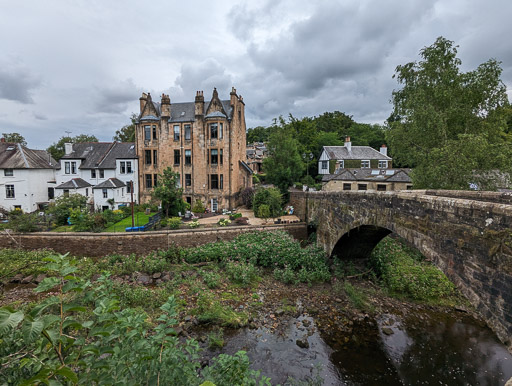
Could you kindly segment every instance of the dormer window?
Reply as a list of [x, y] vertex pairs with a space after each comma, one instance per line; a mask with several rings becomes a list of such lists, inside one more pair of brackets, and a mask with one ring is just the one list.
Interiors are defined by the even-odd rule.
[[385, 169], [388, 167], [388, 163], [387, 160], [379, 160], [378, 167], [378, 168]]
[[362, 160], [361, 163], [361, 168], [370, 168], [370, 160]]
[[77, 170], [76, 169], [76, 162], [72, 161], [67, 161], [64, 163], [65, 169], [65, 174], [76, 174]]

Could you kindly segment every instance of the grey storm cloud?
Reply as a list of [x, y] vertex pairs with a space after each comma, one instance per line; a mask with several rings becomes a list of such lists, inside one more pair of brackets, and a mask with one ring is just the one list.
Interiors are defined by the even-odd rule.
[[127, 79], [127, 80], [115, 83], [112, 83], [106, 86], [96, 87], [96, 94], [93, 96], [95, 99], [94, 107], [96, 112], [104, 113], [117, 114], [125, 112], [129, 104], [130, 104], [139, 97], [143, 89], [137, 86], [132, 79]]
[[20, 63], [16, 62], [14, 63], [0, 63], [0, 99], [15, 101], [27, 104], [34, 104], [33, 91], [41, 86], [42, 82], [41, 78], [33, 74], [30, 70]]

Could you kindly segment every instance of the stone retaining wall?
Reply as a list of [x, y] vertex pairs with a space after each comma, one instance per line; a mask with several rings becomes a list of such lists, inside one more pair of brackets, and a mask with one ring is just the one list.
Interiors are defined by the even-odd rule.
[[296, 223], [294, 224], [266, 225], [262, 226], [233, 226], [221, 228], [182, 230], [174, 230], [134, 233], [82, 233], [70, 232], [66, 233], [44, 232], [19, 234], [15, 233], [8, 234], [4, 232], [0, 233], [0, 248], [19, 248], [30, 250], [47, 248], [63, 254], [68, 252], [75, 256], [81, 256], [98, 257], [116, 253], [125, 255], [133, 253], [140, 254], [146, 254], [157, 249], [168, 249], [172, 244], [184, 247], [192, 247], [220, 240], [228, 241], [243, 233], [258, 231], [284, 230], [298, 240], [307, 240], [307, 231], [304, 223]]

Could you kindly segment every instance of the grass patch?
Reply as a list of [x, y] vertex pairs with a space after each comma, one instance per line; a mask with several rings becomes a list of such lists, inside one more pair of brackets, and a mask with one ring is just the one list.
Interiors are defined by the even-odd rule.
[[223, 337], [223, 330], [219, 329], [208, 334], [208, 346], [210, 349], [214, 349], [221, 348], [223, 347], [225, 343]]
[[197, 301], [197, 307], [195, 310], [196, 316], [199, 322], [204, 323], [209, 323], [219, 325], [225, 327], [231, 327], [236, 328], [246, 326], [248, 321], [248, 315], [244, 312], [235, 312], [229, 307], [223, 305], [210, 294], [201, 294]]
[[347, 296], [354, 307], [360, 310], [363, 310], [371, 308], [368, 298], [364, 292], [347, 281], [344, 281], [343, 288]]
[[[132, 227], [132, 220], [131, 215], [122, 220], [102, 230], [102, 232], [125, 232], [125, 227]], [[149, 222], [149, 217], [157, 213], [153, 212], [148, 215], [143, 212], [134, 213], [134, 226], [142, 226]]]

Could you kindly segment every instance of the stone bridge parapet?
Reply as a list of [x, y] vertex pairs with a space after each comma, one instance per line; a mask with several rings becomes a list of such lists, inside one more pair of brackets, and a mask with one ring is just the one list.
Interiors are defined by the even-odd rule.
[[508, 194], [487, 192], [426, 191], [366, 192], [348, 191], [344, 192], [292, 192], [290, 200], [298, 216], [309, 223], [316, 225], [317, 241], [328, 253], [341, 257], [359, 257], [367, 255], [382, 238], [390, 233], [395, 233], [415, 247], [428, 259], [435, 263], [473, 304], [490, 326], [511, 350], [512, 343], [512, 195]]

